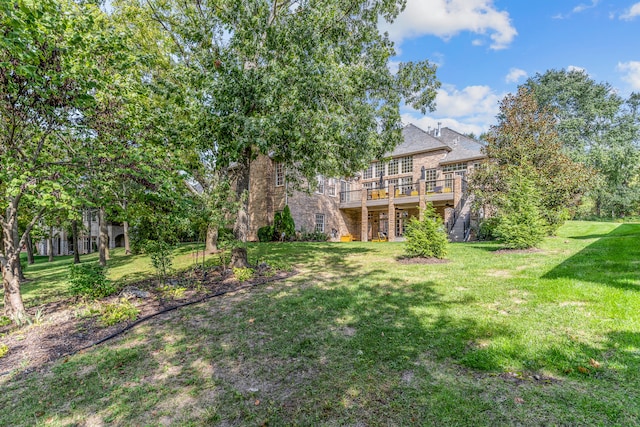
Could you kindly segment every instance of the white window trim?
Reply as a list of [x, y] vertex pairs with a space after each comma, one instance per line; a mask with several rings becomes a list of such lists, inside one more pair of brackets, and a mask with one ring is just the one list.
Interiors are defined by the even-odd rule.
[[284, 164], [282, 163], [276, 163], [275, 168], [275, 186], [278, 187], [284, 186], [285, 182], [285, 171]]

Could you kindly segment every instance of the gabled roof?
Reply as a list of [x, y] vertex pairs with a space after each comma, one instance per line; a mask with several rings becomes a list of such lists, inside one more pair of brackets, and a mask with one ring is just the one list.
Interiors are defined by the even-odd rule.
[[486, 157], [482, 151], [483, 144], [478, 141], [445, 127], [440, 130], [439, 140], [440, 140], [452, 149], [439, 163], [442, 164], [466, 161], [478, 159]]
[[451, 148], [446, 144], [419, 128], [412, 124], [409, 124], [402, 129], [403, 142], [398, 145], [390, 155], [392, 157], [397, 157], [421, 152], [439, 150], [444, 150], [451, 151]]

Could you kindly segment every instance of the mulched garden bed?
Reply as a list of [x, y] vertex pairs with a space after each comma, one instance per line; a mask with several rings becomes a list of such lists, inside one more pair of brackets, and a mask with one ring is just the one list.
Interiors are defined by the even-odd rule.
[[136, 321], [124, 322], [111, 326], [104, 326], [100, 320], [100, 314], [89, 310], [94, 305], [118, 301], [124, 295], [118, 294], [101, 300], [97, 303], [76, 298], [68, 298], [28, 309], [28, 313], [35, 319], [33, 324], [19, 328], [13, 325], [0, 326], [0, 342], [9, 348], [7, 354], [0, 358], [0, 377], [15, 373], [25, 374], [42, 368], [45, 364], [75, 353], [130, 327], [137, 322], [155, 314], [191, 303], [202, 301], [221, 294], [234, 292], [266, 283], [285, 279], [298, 273], [294, 271], [275, 271], [266, 266], [256, 268], [253, 278], [240, 283], [229, 270], [224, 271], [220, 268], [204, 270], [198, 269], [180, 274], [167, 280], [167, 285], [160, 286], [156, 280], [145, 280], [131, 284], [124, 289], [145, 291], [149, 295], [144, 298], [134, 297], [127, 291], [127, 298], [140, 311]]

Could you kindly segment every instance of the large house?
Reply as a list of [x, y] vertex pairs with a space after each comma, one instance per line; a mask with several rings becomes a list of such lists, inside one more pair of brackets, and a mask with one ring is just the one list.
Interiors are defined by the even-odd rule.
[[311, 193], [292, 190], [288, 187], [285, 165], [273, 161], [267, 156], [260, 157], [252, 166], [249, 195], [250, 239], [256, 240], [258, 228], [272, 224], [275, 212], [283, 210], [285, 205], [289, 206], [297, 229], [308, 231], [319, 231], [328, 234], [331, 240], [395, 240], [402, 239], [408, 219], [412, 217], [421, 218], [427, 203], [431, 203], [445, 221], [451, 240], [461, 241], [468, 237], [470, 216], [466, 190], [466, 175], [485, 159], [481, 143], [446, 127], [425, 131], [411, 124], [402, 129], [403, 141], [385, 159], [371, 163], [369, 167], [352, 178], [344, 179], [318, 177], [317, 185]]
[[[79, 254], [86, 254], [98, 251], [99, 228], [97, 209], [85, 209], [82, 213], [83, 216], [82, 221], [79, 225], [78, 248], [74, 248], [73, 241], [71, 233], [64, 229], [54, 228], [50, 248], [46, 238], [37, 243], [37, 252], [41, 255], [49, 255], [49, 251], [52, 250], [54, 256], [72, 254], [77, 250]], [[122, 225], [110, 222], [107, 225], [107, 233], [109, 237], [108, 247], [111, 249], [118, 247], [124, 247], [124, 230]]]

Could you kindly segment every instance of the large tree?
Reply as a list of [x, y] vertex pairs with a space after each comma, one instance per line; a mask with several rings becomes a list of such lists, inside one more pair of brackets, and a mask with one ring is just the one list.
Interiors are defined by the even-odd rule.
[[[196, 140], [216, 156], [216, 167], [231, 170], [239, 200], [243, 200], [234, 229], [237, 239], [246, 242], [248, 231], [247, 198], [241, 196], [248, 191], [251, 162], [262, 153], [287, 164], [288, 173], [312, 177], [319, 173], [336, 176], [349, 175], [399, 142], [401, 125], [398, 105], [403, 98], [414, 107], [425, 112], [432, 107], [436, 88], [435, 67], [427, 62], [402, 64], [396, 75], [389, 70], [389, 60], [394, 54], [392, 43], [377, 27], [380, 20], [393, 20], [405, 4], [400, 0], [248, 0], [147, 0], [139, 1], [140, 17], [149, 13], [173, 42], [172, 58], [181, 77], [179, 88], [197, 106], [193, 120], [199, 124]], [[234, 264], [246, 264], [246, 256], [240, 247], [234, 250]], [[130, 2], [123, 3], [120, 7], [132, 7]]]
[[[528, 219], [532, 211], [539, 211], [547, 232], [553, 233], [568, 215], [570, 209], [577, 205], [580, 196], [587, 188], [592, 174], [582, 164], [575, 162], [566, 154], [560, 137], [556, 129], [556, 120], [549, 109], [539, 107], [532, 93], [526, 87], [521, 87], [516, 95], [510, 94], [501, 101], [497, 125], [492, 126], [485, 138], [487, 142], [484, 151], [489, 159], [487, 163], [473, 173], [471, 177], [471, 186], [476, 197], [476, 204], [487, 206], [489, 212], [502, 216], [509, 215], [513, 209], [513, 199], [504, 197], [515, 187], [525, 197], [535, 197], [535, 203], [527, 207], [526, 215]], [[520, 175], [514, 176], [514, 171]]]
[[[72, 207], [78, 182], [87, 176], [87, 167], [99, 163], [95, 159], [109, 159], [108, 149], [98, 144], [95, 131], [86, 126], [97, 105], [96, 98], [107, 82], [118, 81], [121, 74], [104, 72], [114, 69], [113, 64], [119, 63], [126, 64], [126, 52], [121, 47], [121, 37], [112, 30], [106, 16], [97, 6], [89, 4], [83, 5], [67, 0], [16, 0], [0, 2], [0, 147], [0, 222], [3, 240], [0, 262], [3, 278], [5, 313], [17, 320], [26, 316], [20, 292], [20, 251], [33, 227], [47, 210], [68, 210]], [[18, 232], [18, 215], [29, 215], [22, 218], [24, 229]], [[21, 209], [22, 205], [28, 205], [30, 209]]]
[[[20, 292], [19, 269], [19, 254], [29, 232], [46, 208], [63, 201], [65, 197], [64, 185], [73, 171], [67, 166], [75, 148], [64, 136], [71, 132], [76, 112], [85, 107], [92, 78], [83, 74], [83, 61], [88, 58], [80, 53], [84, 40], [73, 33], [85, 31], [90, 25], [91, 15], [84, 17], [75, 5], [48, 0], [39, 1], [19, 0], [0, 3], [0, 111], [0, 222], [3, 240], [3, 251], [0, 255], [0, 262], [3, 278], [5, 313], [17, 319], [26, 316]], [[20, 205], [27, 197], [31, 205], [38, 207], [34, 216], [28, 220], [22, 236], [18, 236], [18, 216]]]
[[532, 91], [540, 107], [549, 109], [554, 115], [556, 128], [564, 144], [565, 151], [575, 160], [581, 162], [597, 171], [599, 176], [588, 193], [594, 201], [596, 213], [601, 214], [625, 215], [638, 208], [640, 200], [640, 188], [638, 188], [638, 179], [640, 172], [640, 122], [638, 114], [638, 94], [631, 94], [628, 100], [624, 100], [608, 82], [597, 83], [583, 71], [550, 70], [542, 74], [538, 74], [527, 81], [524, 86]]

